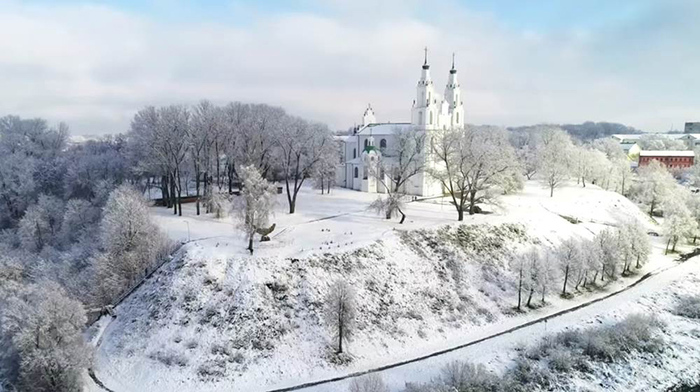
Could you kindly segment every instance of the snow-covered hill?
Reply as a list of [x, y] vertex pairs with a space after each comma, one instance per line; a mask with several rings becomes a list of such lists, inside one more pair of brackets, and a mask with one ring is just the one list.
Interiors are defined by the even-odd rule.
[[[214, 390], [234, 386], [240, 390], [261, 390], [355, 370], [360, 370], [424, 354], [459, 343], [466, 337], [501, 324], [523, 321], [598, 294], [589, 292], [571, 302], [552, 297], [548, 307], [522, 315], [514, 315], [515, 281], [507, 263], [525, 247], [552, 245], [569, 236], [591, 236], [602, 228], [635, 218], [651, 224], [635, 205], [619, 195], [592, 187], [560, 189], [552, 199], [537, 184], [529, 184], [523, 193], [505, 197], [492, 214], [469, 217], [459, 225], [453, 208], [439, 199], [410, 203], [406, 209], [409, 217], [405, 225], [387, 221], [365, 211], [373, 196], [339, 189], [331, 196], [319, 196], [309, 189], [300, 197], [299, 214], [288, 216], [281, 211], [277, 214], [278, 232], [271, 242], [262, 244], [254, 256], [246, 255], [244, 241], [232, 230], [230, 221], [215, 221], [207, 217], [172, 217], [157, 209], [158, 222], [175, 238], [182, 238], [185, 219], [190, 238], [201, 239], [187, 244], [174, 259], [117, 309], [119, 316], [106, 330], [97, 358], [97, 372], [107, 385], [117, 391], [138, 389], [159, 390], [183, 389]], [[349, 364], [333, 364], [330, 334], [322, 319], [323, 301], [331, 285], [338, 279], [346, 280], [357, 291], [358, 329], [348, 348], [354, 360]], [[655, 264], [668, 260], [658, 256]]]

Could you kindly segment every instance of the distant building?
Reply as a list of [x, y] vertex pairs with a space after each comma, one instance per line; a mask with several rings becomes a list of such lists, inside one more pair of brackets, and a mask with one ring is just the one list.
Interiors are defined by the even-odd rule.
[[[637, 143], [642, 139], [646, 137], [666, 138], [673, 140], [681, 140], [687, 145], [689, 149], [692, 149], [700, 146], [700, 128], [698, 133], [664, 133], [666, 134], [658, 133], [634, 134], [617, 134], [611, 135], [612, 139], [613, 139], [620, 143], [621, 147], [625, 150], [629, 150], [631, 146]], [[686, 131], [688, 128], [686, 122]], [[700, 123], [693, 123], [696, 124], [700, 124]]]
[[700, 133], [700, 122], [686, 122], [685, 125], [684, 132], [685, 134]]
[[639, 165], [640, 167], [648, 165], [651, 161], [655, 160], [663, 164], [669, 168], [686, 168], [691, 167], [694, 163], [694, 159], [695, 155], [694, 151], [650, 151], [641, 151], [639, 154]]

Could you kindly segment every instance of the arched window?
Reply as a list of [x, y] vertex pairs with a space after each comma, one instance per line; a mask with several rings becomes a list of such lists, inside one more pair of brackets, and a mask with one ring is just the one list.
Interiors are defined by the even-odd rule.
[[430, 112], [429, 113], [429, 124], [432, 125], [433, 123], [433, 115], [432, 111]]
[[364, 146], [366, 149], [369, 145], [369, 141], [370, 140], [366, 139], [364, 141]]
[[418, 116], [418, 124], [422, 124], [423, 120], [423, 116], [422, 112], [419, 111]]
[[356, 150], [357, 149], [353, 148], [353, 159], [357, 158], [356, 157]]
[[364, 180], [368, 179], [368, 171], [367, 167], [364, 167], [363, 172], [363, 178]]
[[386, 139], [381, 139], [380, 142], [380, 149], [386, 149], [387, 145]]
[[459, 124], [459, 112], [457, 112], [456, 115], [456, 124]]
[[359, 174], [359, 170], [356, 166], [354, 169], [354, 178], [358, 178]]
[[428, 93], [428, 102], [429, 102], [431, 98], [431, 94], [429, 91]]

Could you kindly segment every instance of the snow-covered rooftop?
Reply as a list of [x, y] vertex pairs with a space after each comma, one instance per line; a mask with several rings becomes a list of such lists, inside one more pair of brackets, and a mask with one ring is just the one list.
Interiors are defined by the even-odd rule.
[[673, 134], [648, 133], [646, 134], [613, 134], [612, 137], [617, 139], [624, 140], [637, 140], [646, 137], [650, 136], [655, 137], [661, 137], [671, 139], [683, 139], [685, 138], [700, 139], [700, 134], [695, 133]]
[[377, 123], [375, 124], [369, 124], [361, 129], [356, 133], [366, 135], [372, 134], [373, 135], [391, 135], [398, 129], [407, 128], [413, 125], [410, 123]]
[[649, 150], [647, 151], [641, 151], [640, 156], [664, 157], [668, 156], [673, 157], [694, 157], [695, 155], [694, 151], [690, 150], [681, 150], [683, 151], [675, 150]]

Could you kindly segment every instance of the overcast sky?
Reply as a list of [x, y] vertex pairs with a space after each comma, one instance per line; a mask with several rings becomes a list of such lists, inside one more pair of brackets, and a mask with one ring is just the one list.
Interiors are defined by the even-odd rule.
[[345, 129], [360, 121], [364, 107], [371, 102], [379, 121], [408, 121], [423, 58], [423, 46], [428, 46], [432, 77], [441, 92], [446, 83], [452, 52], [456, 52], [458, 74], [462, 87], [467, 120], [475, 124], [522, 125], [545, 122], [576, 123], [589, 120], [619, 122], [649, 131], [681, 130], [685, 121], [700, 121], [700, 1], [595, 0], [581, 1], [444, 1], [376, 0], [236, 1], [211, 0], [188, 3], [183, 1], [0, 1], [0, 115], [11, 114], [68, 122], [73, 134], [101, 134], [125, 132], [134, 113], [142, 106], [193, 103], [205, 98], [221, 104], [230, 101], [259, 102], [282, 106], [291, 113], [327, 123], [334, 129]]

